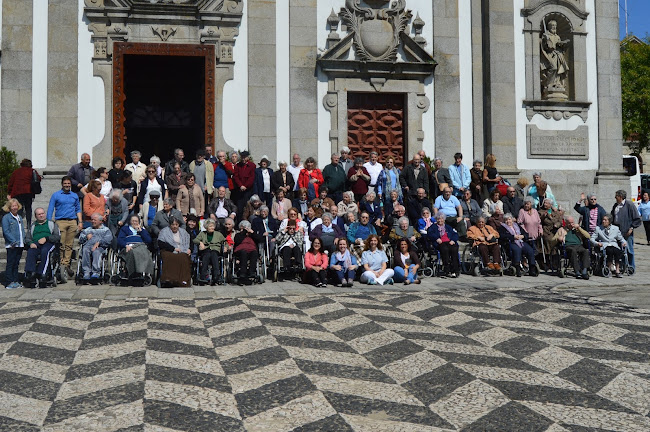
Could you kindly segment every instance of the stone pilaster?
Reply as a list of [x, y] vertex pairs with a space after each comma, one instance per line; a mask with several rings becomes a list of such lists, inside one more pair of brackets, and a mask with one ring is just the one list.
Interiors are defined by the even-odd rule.
[[[318, 109], [317, 78], [315, 74], [315, 67], [317, 56], [317, 32], [322, 24], [317, 22], [317, 13], [316, 0], [291, 0], [290, 5], [290, 77], [291, 153], [299, 153], [303, 155], [318, 155]], [[329, 161], [317, 161], [322, 166], [326, 165]]]
[[276, 139], [276, 52], [275, 43], [276, 25], [275, 4], [266, 0], [249, 0], [247, 4], [248, 22], [248, 82], [249, 149], [257, 162], [265, 153], [270, 159], [274, 167]]
[[458, 10], [458, 3], [445, 0], [433, 0], [433, 14], [434, 18], [433, 29], [434, 33], [433, 56], [438, 63], [435, 73], [434, 85], [435, 91], [435, 118], [436, 156], [442, 158], [445, 166], [453, 163], [453, 154], [461, 150], [460, 122], [460, 82], [459, 59]]
[[[474, 3], [472, 7], [472, 58], [473, 104], [474, 152], [472, 156], [475, 159], [484, 160], [485, 156], [484, 147], [484, 121], [483, 117], [484, 113], [483, 100], [484, 85], [483, 80], [483, 17], [480, 3]], [[470, 165], [469, 155], [466, 155], [465, 162]]]
[[1, 126], [1, 145], [17, 152], [19, 160], [23, 158], [31, 158], [32, 120], [32, 49], [33, 5], [32, 0], [4, 0], [2, 4], [2, 65]]
[[48, 53], [48, 160], [48, 168], [61, 167], [68, 167], [78, 162], [77, 147], [78, 79], [78, 12], [79, 5], [76, 0], [49, 0]]

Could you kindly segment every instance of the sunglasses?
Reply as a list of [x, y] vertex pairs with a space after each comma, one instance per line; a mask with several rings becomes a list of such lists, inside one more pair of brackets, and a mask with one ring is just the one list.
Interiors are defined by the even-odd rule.
[[149, 170], [148, 169], [147, 173], [154, 173], [157, 171]]

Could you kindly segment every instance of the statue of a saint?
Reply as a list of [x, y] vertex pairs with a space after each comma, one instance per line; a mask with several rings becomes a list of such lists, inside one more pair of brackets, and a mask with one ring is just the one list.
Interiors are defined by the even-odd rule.
[[557, 33], [557, 21], [551, 19], [547, 25], [544, 20], [544, 32], [541, 38], [540, 45], [540, 50], [541, 54], [540, 59], [541, 74], [542, 94], [543, 99], [556, 100], [567, 100], [568, 96], [565, 84], [569, 69], [568, 63], [566, 59], [566, 50], [571, 40], [562, 40]]

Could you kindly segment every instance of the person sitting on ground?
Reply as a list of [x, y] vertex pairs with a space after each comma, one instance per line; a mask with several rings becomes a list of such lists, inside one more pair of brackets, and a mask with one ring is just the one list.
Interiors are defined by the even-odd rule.
[[416, 197], [411, 197], [408, 202], [407, 208], [408, 214], [411, 224], [415, 226], [421, 216], [422, 209], [425, 208], [434, 209], [426, 195], [426, 192], [424, 188], [418, 188]]
[[468, 227], [477, 223], [478, 218], [482, 216], [482, 210], [480, 206], [477, 201], [472, 198], [472, 193], [470, 189], [466, 189], [460, 201], [466, 226]]
[[106, 220], [108, 211], [106, 204], [106, 200], [104, 196], [100, 194], [100, 185], [98, 182], [90, 181], [88, 189], [88, 193], [83, 200], [83, 211], [84, 221], [83, 225], [85, 229], [92, 225], [91, 216], [96, 213], [102, 216], [102, 220]]
[[79, 236], [79, 242], [81, 246], [82, 264], [83, 280], [99, 280], [102, 271], [101, 264], [101, 257], [105, 250], [110, 247], [113, 237], [109, 229], [103, 223], [104, 219], [102, 215], [98, 213], [91, 214], [91, 226], [82, 230]]
[[185, 227], [185, 222], [180, 211], [172, 207], [174, 204], [171, 199], [165, 199], [163, 202], [163, 209], [158, 211], [155, 216], [150, 228], [150, 232], [153, 237], [157, 237], [162, 230], [170, 225], [171, 218], [173, 218], [179, 221], [180, 226], [184, 231]]
[[360, 202], [363, 197], [368, 192], [371, 179], [371, 177], [364, 165], [364, 161], [362, 157], [357, 157], [354, 162], [354, 166], [350, 168], [347, 174], [348, 181], [350, 185], [350, 189], [353, 193], [355, 202]]
[[514, 215], [518, 215], [522, 207], [523, 209], [523, 200], [517, 196], [516, 189], [512, 186], [508, 186], [506, 196], [502, 197], [501, 200], [503, 204], [503, 209], [504, 213], [510, 213]]
[[335, 243], [341, 238], [345, 237], [345, 233], [336, 225], [332, 224], [332, 215], [329, 213], [323, 213], [322, 218], [321, 216], [322, 223], [310, 231], [309, 236], [311, 243], [317, 238], [321, 240], [322, 244], [322, 248], [326, 253], [331, 254], [335, 249]]
[[285, 197], [285, 192], [283, 188], [278, 188], [272, 203], [271, 212], [272, 216], [278, 220], [282, 220], [287, 218], [287, 214], [288, 210], [292, 207], [291, 201]]
[[315, 207], [316, 212], [318, 217], [321, 217], [322, 214], [328, 210], [331, 206], [335, 204], [334, 200], [328, 196], [330, 190], [325, 186], [319, 187], [319, 197], [315, 198], [311, 201], [310, 206]]
[[517, 223], [522, 226], [531, 239], [535, 241], [543, 234], [543, 230], [539, 213], [534, 207], [534, 203], [532, 197], [526, 197], [524, 201], [524, 206], [520, 211], [517, 219]]
[[409, 224], [409, 220], [405, 217], [398, 218], [398, 226], [392, 229], [389, 235], [389, 239], [395, 244], [401, 239], [405, 239], [409, 240], [410, 244], [415, 245], [417, 240], [421, 238], [421, 234]]
[[307, 209], [310, 207], [308, 199], [308, 192], [306, 188], [300, 188], [295, 191], [296, 198], [294, 198], [292, 205], [299, 210], [300, 215], [304, 218], [307, 213]]
[[360, 211], [364, 211], [368, 213], [370, 217], [370, 223], [374, 225], [377, 229], [381, 227], [382, 217], [383, 219], [382, 209], [378, 202], [376, 202], [376, 195], [374, 191], [369, 191], [362, 200], [359, 205]]
[[[45, 273], [48, 262], [48, 254], [52, 252], [61, 238], [60, 231], [57, 225], [52, 221], [46, 220], [46, 212], [43, 208], [37, 207], [34, 212], [35, 217], [26, 233], [24, 243], [27, 250], [27, 255], [25, 265], [25, 286], [32, 288], [37, 280], [39, 284], [39, 288], [46, 288], [46, 275]], [[37, 259], [41, 259], [37, 267]]]
[[251, 285], [251, 279], [256, 277], [257, 262], [259, 258], [258, 245], [262, 242], [262, 238], [255, 233], [252, 229], [251, 224], [248, 220], [242, 220], [239, 224], [240, 231], [235, 235], [234, 244], [235, 242], [234, 255], [239, 262], [238, 286]]
[[406, 238], [402, 238], [397, 243], [394, 254], [394, 278], [395, 282], [403, 282], [406, 286], [411, 283], [420, 284], [421, 282], [418, 278], [417, 272], [421, 264], [417, 253], [413, 249], [410, 242]]
[[151, 252], [149, 247], [152, 243], [152, 239], [149, 233], [143, 228], [137, 215], [132, 215], [129, 219], [129, 223], [120, 227], [117, 237], [117, 247], [120, 249], [119, 256], [124, 259], [126, 267], [127, 277], [131, 277], [136, 274], [141, 276], [153, 274], [154, 268]]
[[564, 242], [566, 249], [566, 251], [569, 256], [577, 278], [589, 279], [588, 269], [590, 268], [591, 263], [589, 250], [583, 246], [584, 241], [590, 239], [589, 233], [578, 225], [572, 216], [565, 217], [566, 229], [566, 234]]
[[596, 228], [590, 239], [592, 245], [597, 246], [606, 253], [607, 259], [606, 265], [610, 270], [610, 276], [612, 269], [612, 263], [615, 263], [615, 270], [614, 275], [619, 278], [622, 277], [620, 271], [620, 263], [627, 247], [627, 243], [618, 227], [612, 224], [613, 217], [607, 213], [603, 218], [602, 225]]
[[[481, 257], [483, 263], [488, 269], [500, 271], [501, 269], [501, 261], [500, 250], [498, 242], [499, 234], [494, 228], [486, 224], [486, 219], [482, 216], [478, 218], [477, 223], [469, 228], [466, 236], [473, 241], [473, 245], [476, 246]], [[489, 259], [491, 254], [492, 260]]]
[[370, 222], [370, 215], [365, 211], [361, 213], [359, 222], [355, 222], [351, 224], [347, 232], [347, 237], [352, 245], [352, 252], [357, 258], [361, 258], [361, 253], [365, 246], [366, 240], [372, 235], [377, 235], [377, 232], [375, 228]]
[[522, 256], [528, 259], [529, 275], [533, 277], [538, 277], [538, 272], [536, 267], [535, 254], [535, 248], [529, 244], [529, 236], [528, 232], [515, 222], [514, 217], [509, 213], [504, 216], [504, 222], [499, 230], [500, 237], [509, 248], [512, 265], [516, 270], [516, 276], [521, 278], [522, 272]]
[[343, 197], [342, 201], [337, 204], [340, 215], [346, 215], [351, 212], [357, 215], [359, 211], [358, 207], [354, 200], [354, 193], [351, 191], [347, 191], [343, 193]]
[[310, 283], [316, 287], [327, 287], [327, 279], [328, 257], [324, 252], [322, 248], [322, 241], [318, 238], [316, 238], [312, 241], [311, 246], [305, 256], [305, 272], [303, 276], [303, 283]]
[[437, 250], [440, 251], [444, 269], [443, 275], [448, 275], [453, 278], [459, 277], [460, 264], [458, 255], [459, 245], [458, 247], [459, 236], [456, 230], [446, 223], [446, 218], [444, 213], [440, 212], [436, 216], [436, 224], [429, 229], [427, 235], [429, 243], [434, 245]]
[[187, 287], [191, 286], [191, 261], [190, 236], [186, 230], [181, 228], [181, 223], [183, 219], [177, 219], [172, 216], [169, 220], [169, 225], [161, 230], [158, 239], [162, 263], [161, 287]]
[[597, 198], [595, 194], [591, 193], [587, 195], [582, 193], [579, 201], [574, 205], [574, 210], [582, 216], [582, 228], [590, 234], [593, 234], [596, 228], [602, 224], [602, 219], [607, 213], [605, 209], [597, 203]]
[[254, 193], [244, 207], [242, 216], [242, 220], [247, 220], [251, 223], [254, 218], [260, 217], [260, 208], [263, 203], [259, 196]]
[[304, 234], [299, 231], [297, 225], [296, 220], [294, 219], [288, 221], [287, 225], [282, 229], [279, 232], [276, 238], [276, 243], [281, 255], [283, 259], [283, 266], [281, 270], [284, 272], [294, 272], [299, 271], [302, 267], [303, 246], [304, 240]]
[[347, 238], [340, 238], [336, 244], [336, 251], [331, 254], [330, 263], [330, 268], [335, 274], [338, 281], [337, 286], [346, 287], [353, 287], [354, 281], [358, 267], [356, 258], [350, 252], [348, 248], [349, 244]]
[[376, 234], [372, 234], [367, 239], [365, 243], [361, 261], [363, 272], [360, 278], [360, 282], [372, 285], [376, 285], [393, 284], [394, 269], [388, 268], [388, 258], [384, 251], [379, 238]]
[[227, 191], [224, 186], [220, 186], [216, 192], [217, 196], [210, 202], [208, 209], [211, 218], [218, 224], [219, 229], [224, 222], [226, 218], [230, 217], [234, 220], [236, 217], [237, 208], [234, 202], [226, 197]]
[[503, 201], [499, 200], [501, 195], [498, 189], [494, 188], [489, 194], [489, 198], [485, 199], [482, 207], [483, 215], [487, 218], [491, 217], [497, 207], [504, 214], [504, 206]]
[[200, 282], [204, 283], [207, 281], [209, 266], [212, 265], [211, 285], [213, 286], [220, 280], [222, 270], [220, 266], [220, 258], [222, 254], [228, 251], [229, 247], [222, 233], [216, 230], [217, 226], [216, 221], [212, 219], [206, 219], [203, 225], [206, 231], [202, 231], [194, 238], [193, 243], [198, 246], [198, 255], [201, 259], [201, 263], [199, 277]]
[[450, 187], [446, 187], [443, 192], [435, 201], [434, 205], [435, 209], [434, 211], [436, 215], [442, 213], [446, 219], [445, 223], [453, 227], [457, 232], [460, 237], [464, 237], [466, 233], [466, 225], [464, 221], [463, 211], [459, 201], [456, 197], [452, 195], [452, 191]]

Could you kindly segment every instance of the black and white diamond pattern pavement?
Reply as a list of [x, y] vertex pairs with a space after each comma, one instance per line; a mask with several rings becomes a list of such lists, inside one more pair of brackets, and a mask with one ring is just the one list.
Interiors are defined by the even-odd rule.
[[468, 290], [431, 293], [373, 293], [196, 300], [104, 300], [0, 303], [0, 430], [15, 431], [457, 431], [650, 431], [650, 315], [613, 306], [580, 304], [548, 297]]

